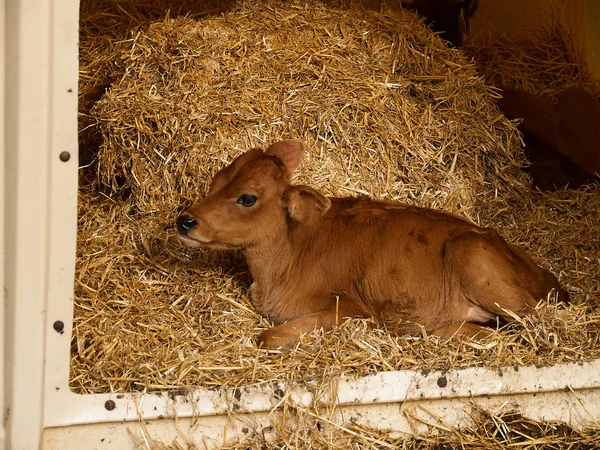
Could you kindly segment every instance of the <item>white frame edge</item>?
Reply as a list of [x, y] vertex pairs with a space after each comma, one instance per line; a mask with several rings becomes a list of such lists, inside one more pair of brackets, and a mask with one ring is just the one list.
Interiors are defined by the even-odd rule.
[[[177, 416], [181, 422], [195, 417], [196, 434], [218, 440], [231, 427], [230, 437], [242, 436], [230, 417], [235, 410], [240, 418], [251, 416], [264, 425], [273, 418], [272, 411], [282, 403], [274, 389], [299, 407], [308, 407], [315, 401], [324, 406], [332, 405], [368, 425], [384, 427], [402, 432], [414, 431], [405, 414], [408, 407], [421, 404], [441, 408], [451, 424], [465, 419], [458, 413], [455, 405], [471, 401], [488, 407], [518, 400], [521, 409], [540, 419], [564, 420], [576, 426], [598, 422], [600, 411], [600, 360], [538, 368], [528, 367], [495, 369], [483, 368], [452, 369], [446, 372], [434, 371], [427, 374], [415, 371], [385, 372], [355, 380], [345, 379], [333, 380], [329, 392], [319, 393], [308, 387], [266, 385], [216, 391], [199, 389], [182, 396], [137, 393], [127, 394], [77, 395], [69, 390], [70, 341], [73, 321], [73, 284], [75, 265], [77, 210], [77, 152], [78, 0], [25, 0], [6, 3], [0, 0], [0, 8], [5, 8], [0, 58], [4, 58], [5, 94], [0, 126], [4, 159], [0, 169], [5, 212], [1, 226], [4, 232], [3, 270], [6, 303], [0, 309], [0, 322], [4, 321], [3, 369], [0, 373], [5, 385], [4, 396], [0, 396], [4, 414], [4, 428], [0, 428], [0, 449], [43, 448], [81, 448], [85, 439], [96, 439], [110, 430], [115, 430], [113, 438], [133, 445], [127, 430], [129, 421], [157, 419], [154, 425], [165, 436], [178, 436], [178, 423], [167, 418]], [[57, 320], [65, 324], [63, 333], [55, 331], [53, 325]], [[66, 163], [59, 159], [60, 152], [68, 152], [71, 157]], [[115, 407], [108, 411], [106, 401], [113, 401]]]

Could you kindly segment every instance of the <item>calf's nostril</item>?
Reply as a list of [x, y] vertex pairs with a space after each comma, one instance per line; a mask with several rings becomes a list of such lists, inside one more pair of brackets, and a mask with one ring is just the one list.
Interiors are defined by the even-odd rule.
[[190, 230], [196, 226], [197, 222], [194, 218], [188, 216], [182, 215], [177, 218], [177, 226], [180, 232], [186, 232]]
[[183, 221], [182, 224], [183, 228], [187, 229], [188, 230], [194, 227], [197, 223], [195, 219], [190, 218]]

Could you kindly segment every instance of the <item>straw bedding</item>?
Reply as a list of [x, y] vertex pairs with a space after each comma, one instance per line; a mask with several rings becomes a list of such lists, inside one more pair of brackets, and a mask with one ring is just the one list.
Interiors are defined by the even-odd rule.
[[[302, 383], [344, 373], [357, 376], [384, 370], [553, 363], [599, 358], [599, 186], [548, 194], [531, 191], [528, 178], [523, 172], [518, 131], [496, 109], [493, 99], [497, 96], [462, 52], [448, 48], [411, 13], [403, 10], [370, 11], [353, 4], [308, 2], [252, 2], [229, 5], [221, 16], [199, 12], [193, 17], [140, 19], [117, 2], [110, 2], [103, 16], [82, 27], [82, 70], [90, 76], [81, 83], [81, 128], [86, 165], [81, 175], [71, 383], [72, 389], [80, 393], [123, 392], [135, 390], [245, 385], [285, 380]], [[173, 224], [178, 212], [205, 193], [213, 174], [243, 151], [289, 137], [304, 139], [309, 150], [295, 180], [334, 195], [366, 194], [459, 213], [481, 225], [497, 227], [508, 240], [530, 250], [539, 263], [553, 271], [570, 292], [574, 303], [566, 308], [551, 301], [540, 305], [539, 312], [481, 342], [460, 338], [447, 342], [431, 337], [406, 339], [369, 327], [365, 320], [351, 320], [330, 333], [316, 332], [304, 338], [301, 346], [285, 354], [256, 349], [255, 339], [270, 322], [254, 311], [248, 294], [249, 278], [241, 254], [187, 249], [178, 245]], [[127, 36], [94, 27], [108, 16], [113, 23], [127, 22], [133, 31]], [[504, 69], [488, 57], [488, 72]], [[581, 70], [569, 59], [562, 70]], [[474, 45], [466, 50], [478, 56], [483, 50]], [[112, 82], [99, 101], [98, 89]]]
[[[393, 438], [384, 432], [350, 424], [342, 430], [330, 426], [325, 419], [308, 414], [301, 417], [301, 426], [293, 425], [280, 427], [275, 440], [268, 440], [260, 433], [254, 433], [242, 442], [220, 447], [225, 450], [278, 449], [386, 449], [419, 450], [423, 449], [448, 450], [458, 449], [466, 450], [518, 448], [528, 450], [560, 450], [564, 449], [591, 450], [598, 448], [597, 444], [600, 439], [600, 431], [596, 429], [575, 430], [563, 423], [546, 421], [539, 422], [528, 419], [516, 412], [509, 410], [493, 414], [488, 412], [475, 410], [472, 427], [460, 429], [441, 424], [440, 428], [444, 433], [426, 437], [402, 438]], [[146, 428], [145, 440], [134, 433], [133, 437], [140, 449], [194, 450], [207, 447], [194, 443], [191, 438], [176, 439], [171, 445], [151, 440], [151, 432]]]

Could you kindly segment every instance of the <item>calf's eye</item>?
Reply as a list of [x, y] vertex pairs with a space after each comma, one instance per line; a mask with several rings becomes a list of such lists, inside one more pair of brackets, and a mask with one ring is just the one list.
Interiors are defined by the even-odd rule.
[[239, 204], [246, 207], [249, 207], [254, 205], [257, 199], [257, 197], [253, 195], [249, 194], [242, 194], [235, 202]]

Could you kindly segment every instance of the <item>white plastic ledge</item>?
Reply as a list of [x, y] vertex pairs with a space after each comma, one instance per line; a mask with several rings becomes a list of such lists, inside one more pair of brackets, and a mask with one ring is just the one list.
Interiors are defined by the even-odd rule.
[[[498, 395], [533, 394], [556, 391], [574, 392], [587, 389], [600, 389], [600, 360], [587, 362], [540, 367], [530, 366], [517, 366], [505, 368], [468, 368], [443, 371], [404, 371], [384, 372], [355, 379], [340, 378], [332, 381], [330, 392], [318, 393], [310, 387], [288, 386], [278, 383], [248, 387], [194, 390], [184, 394], [171, 392], [124, 394], [79, 395], [57, 388], [50, 402], [54, 405], [53, 413], [45, 418], [45, 425], [51, 427], [123, 420], [154, 419], [173, 417], [197, 417], [227, 414], [233, 411], [257, 412], [269, 412], [281, 404], [283, 399], [302, 407], [309, 407], [315, 404], [324, 406], [334, 404], [338, 406], [361, 405], [371, 405], [443, 399], [485, 397]], [[114, 401], [114, 409], [107, 411], [106, 401]]]

